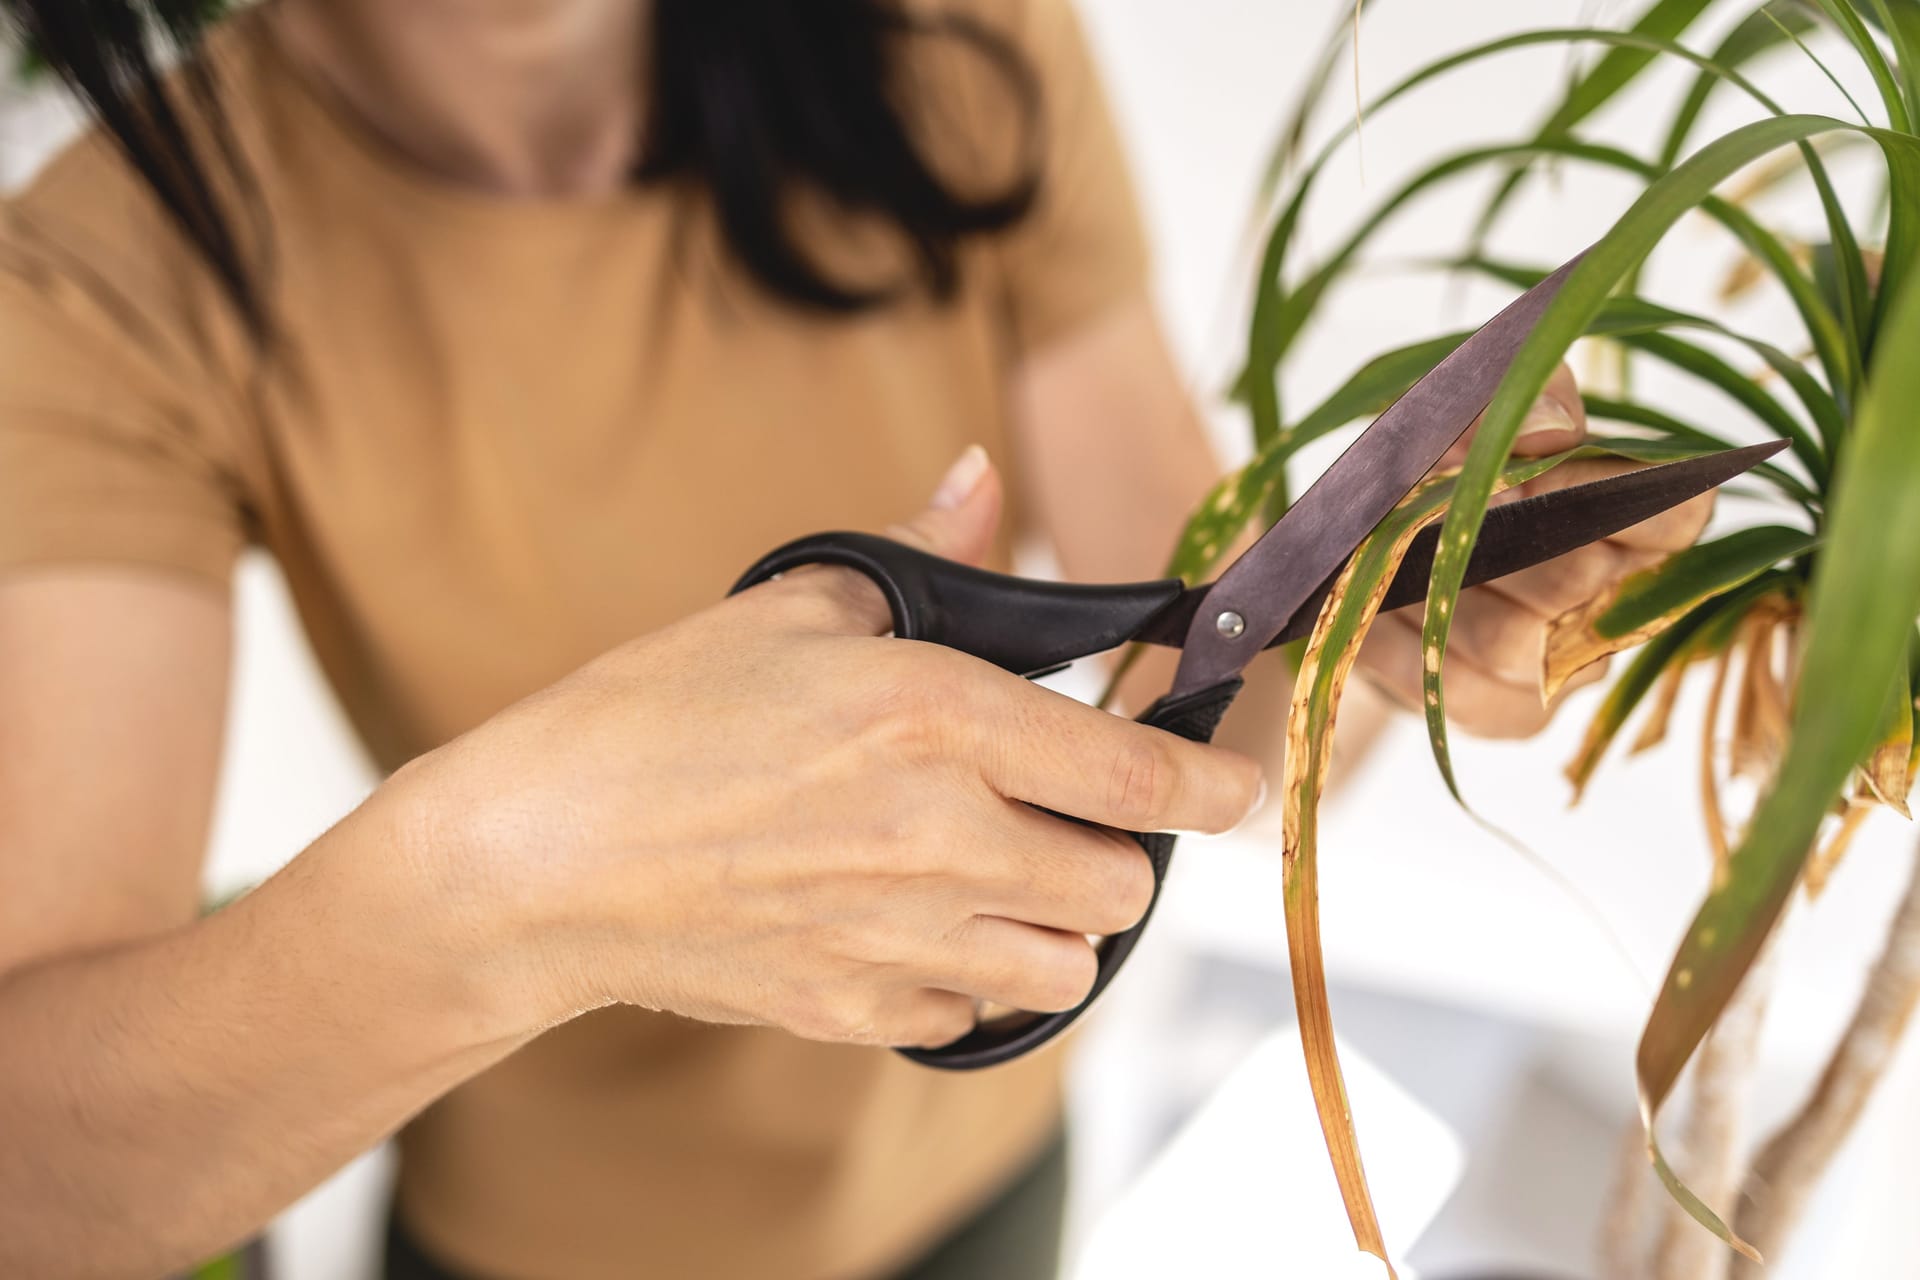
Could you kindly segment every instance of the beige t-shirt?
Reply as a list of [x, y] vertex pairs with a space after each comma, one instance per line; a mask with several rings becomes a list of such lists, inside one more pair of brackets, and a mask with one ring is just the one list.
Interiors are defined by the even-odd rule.
[[[1031, 60], [1044, 93], [1044, 185], [1036, 213], [1011, 233], [964, 248], [960, 297], [945, 307], [920, 299], [847, 320], [804, 314], [767, 297], [724, 254], [698, 194], [656, 185], [597, 200], [513, 201], [479, 196], [411, 170], [287, 62], [256, 15], [230, 20], [208, 43], [271, 236], [257, 271], [271, 299], [275, 344], [264, 354], [245, 337], [207, 272], [108, 143], [90, 134], [58, 156], [0, 218], [0, 567], [83, 561], [137, 563], [225, 584], [242, 545], [263, 545], [283, 567], [320, 662], [377, 760], [390, 768], [458, 734], [614, 645], [717, 601], [741, 568], [779, 541], [824, 527], [879, 527], [916, 509], [948, 461], [973, 440], [1007, 460], [1005, 386], [1014, 363], [1144, 287], [1144, 253], [1119, 149], [1077, 26], [1065, 0], [963, 0]], [[891, 1054], [617, 1008], [564, 1025], [431, 1107], [402, 1134], [401, 1210], [424, 1244], [454, 1264], [495, 1277], [840, 1277], [872, 1274], [906, 1260], [966, 1215], [1032, 1154], [1058, 1120], [1058, 1054], [976, 1074], [935, 1073]], [[974, 57], [932, 47], [913, 62], [945, 155], [1003, 155], [1016, 118], [1009, 96]], [[898, 255], [888, 238], [800, 209], [830, 262], [875, 271]]]

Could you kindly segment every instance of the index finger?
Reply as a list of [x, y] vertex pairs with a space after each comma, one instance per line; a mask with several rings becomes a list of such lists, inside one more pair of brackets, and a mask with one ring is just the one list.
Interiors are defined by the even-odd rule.
[[[1541, 457], [1574, 448], [1586, 439], [1588, 427], [1584, 403], [1570, 367], [1561, 363], [1522, 422], [1510, 450], [1512, 457]], [[1480, 426], [1479, 418], [1444, 454], [1438, 466], [1441, 471], [1461, 464]]]
[[1001, 794], [1104, 826], [1135, 832], [1172, 830], [1217, 833], [1234, 829], [1256, 809], [1266, 790], [1258, 765], [1251, 758], [1210, 744], [1194, 742], [1084, 704], [1062, 694], [1010, 677], [1002, 709], [985, 728], [978, 760], [985, 778]]

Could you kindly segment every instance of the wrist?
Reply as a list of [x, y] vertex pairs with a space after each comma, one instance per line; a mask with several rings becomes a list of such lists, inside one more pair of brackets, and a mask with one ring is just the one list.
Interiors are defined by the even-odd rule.
[[486, 859], [476, 855], [454, 805], [444, 802], [417, 762], [402, 768], [325, 837], [330, 862], [356, 882], [373, 945], [387, 951], [407, 976], [409, 986], [456, 1040], [472, 1046], [525, 1036], [556, 1019], [527, 947], [520, 895], [500, 891]]

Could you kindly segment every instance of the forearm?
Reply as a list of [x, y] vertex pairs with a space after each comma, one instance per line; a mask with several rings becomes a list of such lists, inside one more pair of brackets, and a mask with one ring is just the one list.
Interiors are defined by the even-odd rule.
[[35, 962], [0, 979], [0, 1142], [0, 1275], [160, 1275], [204, 1259], [235, 1242], [446, 1090], [500, 1058], [525, 1038], [503, 1030], [477, 977], [462, 970], [456, 934], [424, 928], [418, 897], [404, 886], [409, 864], [356, 814], [254, 892], [205, 919], [149, 940]]

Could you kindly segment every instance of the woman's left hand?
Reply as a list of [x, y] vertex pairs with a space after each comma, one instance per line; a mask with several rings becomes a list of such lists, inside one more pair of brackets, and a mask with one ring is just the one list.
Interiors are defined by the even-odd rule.
[[[1468, 733], [1507, 739], [1532, 735], [1549, 721], [1567, 690], [1602, 679], [1607, 663], [1597, 663], [1578, 673], [1550, 703], [1541, 698], [1543, 654], [1548, 625], [1554, 617], [1600, 596], [1628, 576], [1695, 542], [1713, 510], [1711, 492], [1570, 554], [1464, 592], [1459, 599], [1444, 666], [1449, 718]], [[1421, 611], [1408, 608], [1378, 619], [1358, 660], [1362, 670], [1393, 699], [1417, 708], [1422, 700]], [[1545, 456], [1577, 446], [1587, 435], [1586, 413], [1572, 372], [1563, 364], [1529, 414], [1512, 449], [1513, 456]], [[1566, 487], [1636, 468], [1636, 463], [1608, 460], [1571, 461], [1494, 499], [1497, 503]], [[1463, 457], [1469, 433], [1443, 460], [1442, 467], [1457, 466]]]

